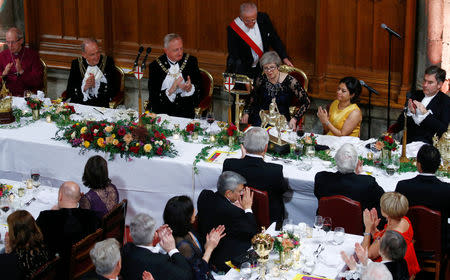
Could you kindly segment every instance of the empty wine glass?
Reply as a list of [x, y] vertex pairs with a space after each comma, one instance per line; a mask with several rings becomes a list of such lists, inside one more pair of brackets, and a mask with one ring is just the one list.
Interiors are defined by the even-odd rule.
[[285, 219], [283, 223], [283, 230], [287, 232], [292, 234], [293, 233], [295, 228], [292, 220], [290, 219]]
[[343, 227], [335, 227], [334, 232], [333, 240], [333, 244], [338, 245], [342, 244], [344, 241], [345, 235], [345, 231]]
[[240, 269], [240, 275], [242, 278], [242, 279], [246, 280], [250, 279], [252, 273], [251, 268], [251, 264], [249, 262], [245, 262], [241, 264]]

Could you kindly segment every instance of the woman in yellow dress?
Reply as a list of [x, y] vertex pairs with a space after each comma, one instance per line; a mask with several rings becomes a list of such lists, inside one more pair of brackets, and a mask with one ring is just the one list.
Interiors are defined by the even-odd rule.
[[319, 107], [317, 114], [321, 122], [324, 129], [324, 134], [339, 136], [349, 136], [360, 137], [360, 126], [362, 119], [362, 114], [360, 109], [356, 103], [361, 92], [361, 86], [359, 80], [353, 77], [346, 77], [341, 79], [337, 90], [337, 99], [332, 102], [329, 109], [329, 114], [325, 108]]

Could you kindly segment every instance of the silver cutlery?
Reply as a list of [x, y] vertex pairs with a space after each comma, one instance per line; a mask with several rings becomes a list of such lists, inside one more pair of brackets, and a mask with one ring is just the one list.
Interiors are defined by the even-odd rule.
[[25, 206], [29, 206], [32, 202], [36, 200], [36, 199], [34, 196], [33, 198], [29, 200], [29, 201], [25, 203]]

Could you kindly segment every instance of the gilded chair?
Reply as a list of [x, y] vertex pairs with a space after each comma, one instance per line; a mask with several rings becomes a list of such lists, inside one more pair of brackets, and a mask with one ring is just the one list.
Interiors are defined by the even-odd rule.
[[201, 68], [199, 68], [201, 76], [201, 87], [200, 94], [201, 94], [199, 103], [198, 108], [200, 108], [200, 114], [201, 114], [205, 111], [211, 109], [212, 101], [213, 88], [214, 88], [213, 78], [211, 74], [207, 71]]

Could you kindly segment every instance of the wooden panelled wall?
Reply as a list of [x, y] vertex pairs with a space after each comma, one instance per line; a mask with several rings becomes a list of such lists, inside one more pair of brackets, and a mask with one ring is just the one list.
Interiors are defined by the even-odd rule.
[[[391, 91], [393, 107], [401, 107], [412, 82], [416, 0], [260, 0], [255, 2], [260, 10], [269, 14], [277, 31], [285, 44], [294, 64], [306, 72], [311, 81], [309, 91], [313, 98], [334, 99], [338, 80], [344, 76], [351, 75], [363, 80], [381, 93], [380, 97], [374, 97], [373, 104], [385, 106], [387, 102], [388, 34], [379, 24], [384, 23], [402, 35], [402, 41], [393, 37], [392, 66], [393, 75]], [[224, 70], [227, 52], [226, 26], [238, 15], [240, 0], [63, 0], [25, 0], [26, 36], [28, 43], [39, 51], [50, 67], [69, 69], [72, 59], [80, 54], [79, 46], [83, 38], [96, 37], [105, 53], [114, 56], [117, 65], [131, 67], [139, 45], [151, 46], [153, 50], [149, 61], [162, 54], [162, 38], [169, 32], [179, 33], [184, 39], [184, 50], [198, 57], [200, 66], [213, 74], [216, 85], [221, 83], [221, 74]], [[368, 92], [364, 89], [361, 98], [363, 103], [367, 101]]]

